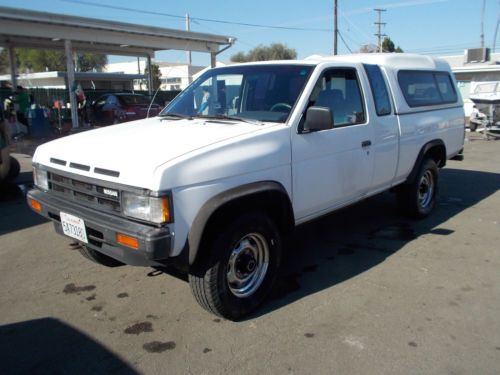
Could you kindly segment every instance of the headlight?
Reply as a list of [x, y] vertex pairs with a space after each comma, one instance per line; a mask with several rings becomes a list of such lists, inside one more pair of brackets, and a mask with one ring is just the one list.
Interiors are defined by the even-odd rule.
[[38, 169], [39, 168], [34, 168], [33, 170], [34, 184], [39, 188], [46, 191], [49, 190], [49, 186], [48, 179], [47, 171]]
[[122, 209], [124, 215], [142, 220], [159, 224], [169, 222], [171, 219], [170, 203], [168, 197], [159, 197], [161, 198], [135, 195], [131, 193], [123, 192], [122, 197]]

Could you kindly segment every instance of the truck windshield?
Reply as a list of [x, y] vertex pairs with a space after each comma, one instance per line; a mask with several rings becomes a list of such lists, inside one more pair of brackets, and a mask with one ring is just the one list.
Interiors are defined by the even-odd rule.
[[288, 117], [304, 86], [312, 70], [312, 66], [304, 65], [246, 65], [211, 69], [204, 73], [174, 99], [162, 112], [159, 116], [194, 117], [203, 117], [228, 118], [274, 122], [286, 122]]

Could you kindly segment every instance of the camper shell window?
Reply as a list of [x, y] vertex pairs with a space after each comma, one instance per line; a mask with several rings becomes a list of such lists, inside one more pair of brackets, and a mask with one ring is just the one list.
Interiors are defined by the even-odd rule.
[[415, 107], [455, 103], [457, 102], [458, 97], [450, 76], [448, 72], [422, 71], [415, 71], [401, 70], [398, 74], [398, 81], [406, 101], [410, 107]]

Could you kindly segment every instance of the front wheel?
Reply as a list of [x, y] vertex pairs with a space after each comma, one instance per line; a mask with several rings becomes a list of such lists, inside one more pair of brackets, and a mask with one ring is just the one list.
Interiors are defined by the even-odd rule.
[[398, 190], [398, 203], [405, 214], [415, 218], [423, 218], [429, 215], [433, 209], [436, 203], [438, 184], [438, 169], [434, 160], [430, 159], [424, 159], [417, 175], [413, 182], [400, 186]]
[[272, 220], [263, 213], [257, 212], [243, 215], [225, 226], [222, 229], [209, 246], [210, 255], [208, 263], [200, 272], [190, 273], [189, 278], [191, 289], [196, 300], [207, 311], [231, 320], [235, 320], [255, 310], [265, 297], [274, 282], [280, 262], [281, 240], [279, 232]]

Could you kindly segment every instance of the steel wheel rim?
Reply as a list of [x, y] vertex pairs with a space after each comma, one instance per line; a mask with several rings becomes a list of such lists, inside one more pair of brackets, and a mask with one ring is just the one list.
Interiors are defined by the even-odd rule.
[[258, 233], [252, 233], [246, 235], [238, 241], [232, 250], [227, 264], [226, 275], [228, 286], [233, 295], [239, 298], [244, 298], [253, 294], [261, 285], [266, 275], [269, 264], [269, 246], [267, 241], [264, 236]]
[[431, 204], [433, 199], [434, 191], [434, 176], [431, 170], [426, 170], [422, 176], [420, 182], [418, 192], [418, 199], [420, 207], [424, 209], [428, 208]]

